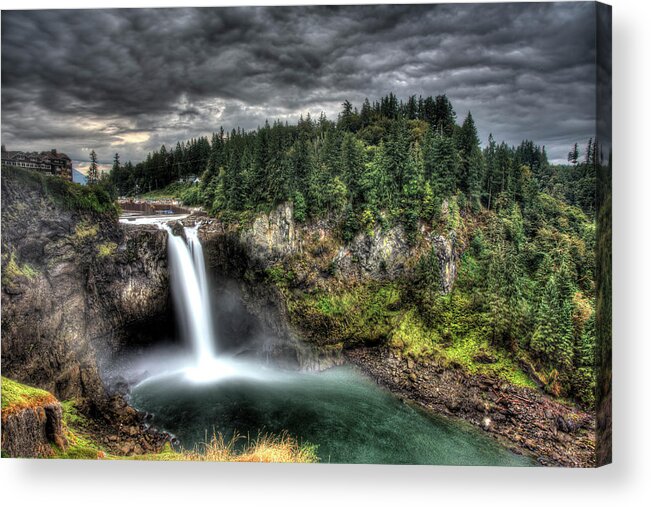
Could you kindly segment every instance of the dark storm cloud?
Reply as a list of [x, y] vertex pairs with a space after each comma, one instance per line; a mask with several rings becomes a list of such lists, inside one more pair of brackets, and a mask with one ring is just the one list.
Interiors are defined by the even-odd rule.
[[83, 160], [94, 147], [105, 161], [117, 150], [124, 158], [141, 159], [147, 150], [217, 130], [219, 126], [252, 128], [274, 118], [294, 120], [303, 112], [336, 114], [344, 98], [359, 104], [366, 97], [373, 99], [392, 91], [399, 96], [448, 94], [460, 118], [471, 110], [484, 140], [491, 131], [497, 139], [515, 143], [526, 137], [547, 146], [552, 158], [562, 159], [572, 144], [594, 135], [595, 101], [594, 5], [587, 3], [557, 4], [478, 4], [395, 6], [25, 11], [2, 12], [2, 141], [13, 148], [44, 149], [56, 146]]

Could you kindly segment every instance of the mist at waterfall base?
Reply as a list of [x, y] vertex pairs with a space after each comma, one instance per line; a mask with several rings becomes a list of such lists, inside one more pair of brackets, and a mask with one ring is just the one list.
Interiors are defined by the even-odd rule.
[[[184, 229], [185, 238], [174, 235], [166, 225], [162, 225], [168, 232], [170, 278], [178, 324], [186, 340], [173, 348], [145, 351], [124, 369], [146, 370], [145, 378], [130, 391], [130, 402], [135, 408], [148, 413], [152, 426], [173, 434], [184, 448], [198, 448], [214, 434], [222, 434], [227, 440], [236, 434], [254, 438], [264, 433], [278, 435], [286, 431], [300, 442], [314, 444], [321, 462], [531, 466], [536, 464], [533, 460], [513, 453], [477, 429], [467, 424], [428, 414], [402, 401], [350, 367], [339, 367], [318, 373], [281, 370], [259, 360], [243, 359], [223, 344], [215, 333], [223, 316], [219, 305], [211, 305], [211, 294], [221, 291], [221, 301], [229, 301], [222, 287], [210, 287], [196, 227]], [[246, 445], [246, 438], [235, 445]]]

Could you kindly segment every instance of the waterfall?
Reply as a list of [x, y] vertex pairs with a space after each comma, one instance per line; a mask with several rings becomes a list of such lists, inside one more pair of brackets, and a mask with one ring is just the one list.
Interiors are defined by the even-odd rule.
[[170, 227], [165, 224], [162, 226], [168, 231], [168, 252], [171, 280], [171, 288], [178, 317], [187, 336], [193, 347], [196, 360], [196, 368], [204, 374], [208, 374], [217, 366], [216, 357], [216, 348], [211, 315], [210, 297], [202, 248], [198, 236], [198, 225], [193, 228], [184, 228], [187, 244], [182, 237], [174, 235]]

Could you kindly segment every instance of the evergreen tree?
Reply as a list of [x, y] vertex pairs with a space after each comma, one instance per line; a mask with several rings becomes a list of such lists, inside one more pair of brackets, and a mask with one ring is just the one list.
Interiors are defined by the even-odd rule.
[[434, 118], [432, 124], [436, 132], [448, 136], [452, 136], [455, 130], [456, 124], [456, 114], [453, 109], [452, 105], [446, 95], [440, 95], [436, 97], [434, 104]]
[[574, 166], [578, 163], [579, 154], [578, 149], [578, 143], [575, 143], [573, 148], [568, 154], [568, 162]]
[[469, 196], [478, 199], [480, 194], [482, 178], [483, 178], [483, 157], [479, 145], [479, 139], [474, 121], [470, 112], [469, 112], [461, 127], [458, 131], [456, 140], [461, 160], [461, 171], [457, 183], [460, 189]]
[[360, 125], [362, 128], [366, 127], [371, 124], [372, 120], [372, 111], [370, 103], [367, 97], [362, 106], [360, 114]]
[[341, 159], [340, 166], [344, 181], [346, 184], [351, 195], [353, 206], [363, 201], [363, 196], [362, 179], [365, 167], [363, 144], [351, 134], [346, 133], [341, 144]]
[[307, 205], [302, 193], [296, 190], [293, 197], [293, 215], [296, 221], [300, 222], [304, 222], [307, 217]]
[[112, 170], [114, 170], [118, 173], [121, 167], [119, 153], [116, 152], [114, 156], [112, 168]]
[[391, 199], [390, 204], [392, 208], [396, 206], [400, 195], [406, 182], [405, 175], [405, 171], [410, 162], [410, 144], [409, 133], [406, 122], [402, 119], [398, 119], [393, 125], [387, 142], [383, 160], [385, 166], [383, 170], [388, 176], [390, 184], [390, 191], [389, 195]]
[[461, 160], [453, 140], [446, 136], [438, 133], [426, 136], [424, 155], [424, 171], [426, 180], [430, 182], [434, 195], [441, 196], [448, 196], [453, 194], [456, 189], [456, 183], [460, 169]]
[[354, 131], [355, 129], [356, 119], [355, 114], [353, 111], [353, 107], [350, 101], [346, 100], [342, 103], [342, 111], [339, 116], [338, 127], [345, 131]]
[[415, 241], [418, 231], [419, 219], [421, 215], [421, 208], [424, 195], [423, 196], [424, 185], [422, 171], [422, 159], [418, 149], [414, 147], [410, 152], [404, 171], [404, 185], [402, 194], [403, 220], [405, 226], [405, 230], [410, 241]]
[[99, 172], [98, 168], [97, 155], [93, 149], [90, 153], [90, 164], [87, 175], [87, 184], [92, 185], [96, 185], [99, 181]]
[[488, 145], [484, 151], [485, 171], [484, 176], [483, 195], [484, 201], [488, 209], [492, 208], [494, 198], [500, 191], [500, 173], [497, 161], [497, 145], [491, 133], [488, 140]]

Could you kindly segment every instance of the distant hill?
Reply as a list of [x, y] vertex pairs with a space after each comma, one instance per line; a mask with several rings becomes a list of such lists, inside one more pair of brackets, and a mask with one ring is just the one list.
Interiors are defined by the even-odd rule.
[[87, 183], [87, 178], [84, 174], [73, 168], [72, 171], [72, 180], [74, 183], [78, 183], [84, 185]]

